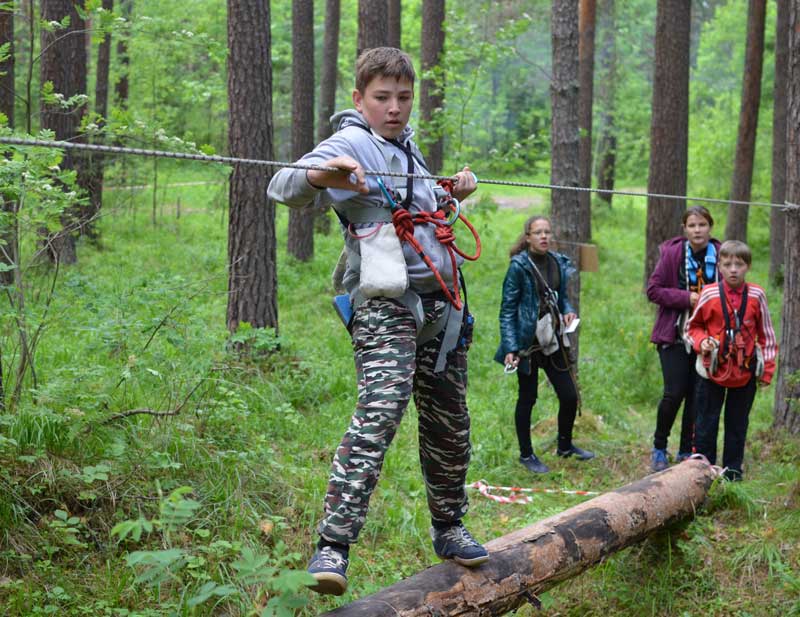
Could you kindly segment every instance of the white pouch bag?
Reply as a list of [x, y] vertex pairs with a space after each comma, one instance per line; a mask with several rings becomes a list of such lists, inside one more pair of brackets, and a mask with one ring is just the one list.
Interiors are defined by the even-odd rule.
[[537, 321], [536, 330], [536, 338], [541, 348], [542, 353], [546, 356], [553, 354], [558, 350], [558, 341], [556, 332], [553, 323], [552, 315], [547, 313]]
[[405, 259], [400, 241], [392, 224], [380, 224], [376, 230], [359, 237], [359, 244], [361, 256], [359, 291], [367, 298], [381, 296], [395, 298], [404, 294], [408, 287], [408, 277]]

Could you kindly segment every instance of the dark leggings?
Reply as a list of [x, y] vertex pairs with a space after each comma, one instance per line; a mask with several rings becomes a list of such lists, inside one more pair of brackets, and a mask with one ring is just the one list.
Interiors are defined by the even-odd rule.
[[[565, 451], [572, 446], [572, 432], [577, 410], [578, 400], [578, 394], [575, 384], [569, 371], [554, 367], [549, 356], [544, 363], [543, 369], [554, 389], [559, 401], [558, 424], [558, 448]], [[524, 374], [517, 370], [518, 384], [518, 398], [515, 411], [515, 422], [521, 457], [529, 457], [533, 452], [530, 433], [532, 409], [536, 402], [538, 394], [538, 367], [532, 365], [530, 374]]]
[[697, 382], [697, 374], [695, 368], [695, 352], [687, 354], [683, 343], [665, 346], [659, 346], [658, 351], [661, 364], [664, 386], [663, 394], [658, 406], [656, 427], [653, 444], [654, 448], [666, 450], [669, 435], [682, 402], [684, 405], [681, 426], [679, 452], [691, 454], [695, 419], [695, 398]]

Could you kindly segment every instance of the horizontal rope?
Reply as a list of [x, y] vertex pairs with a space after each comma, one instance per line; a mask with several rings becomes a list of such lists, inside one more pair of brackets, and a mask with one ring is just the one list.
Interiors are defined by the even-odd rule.
[[[92, 152], [166, 158], [235, 165], [237, 164], [334, 172], [341, 172], [341, 169], [319, 165], [234, 157], [175, 152], [146, 149], [34, 139], [27, 139], [1, 136], [0, 143], [8, 145], [83, 150]], [[479, 184], [518, 187], [548, 190], [564, 190], [604, 194], [692, 201], [727, 205], [762, 206], [786, 209], [800, 209], [800, 205], [787, 202], [783, 204], [757, 201], [748, 201], [703, 197], [686, 196], [646, 192], [609, 189], [490, 179], [476, 179]], [[364, 170], [365, 175], [409, 178], [427, 180], [453, 180], [452, 176], [395, 172], [378, 170]]]

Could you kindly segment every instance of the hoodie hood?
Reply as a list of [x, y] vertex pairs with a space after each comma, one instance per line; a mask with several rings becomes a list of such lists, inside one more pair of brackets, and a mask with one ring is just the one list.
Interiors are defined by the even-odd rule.
[[[331, 116], [330, 121], [332, 130], [336, 132], [349, 126], [354, 125], [369, 129], [370, 128], [364, 116], [355, 109], [346, 109]], [[406, 144], [414, 136], [414, 132], [410, 125], [406, 125], [398, 138], [399, 143]]]

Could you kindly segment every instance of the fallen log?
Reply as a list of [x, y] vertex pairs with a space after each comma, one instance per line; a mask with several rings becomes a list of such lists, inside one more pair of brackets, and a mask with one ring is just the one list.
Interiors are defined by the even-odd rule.
[[536, 596], [562, 581], [574, 577], [600, 561], [606, 556], [642, 540], [654, 532], [693, 515], [705, 499], [709, 488], [717, 473], [706, 460], [690, 459], [682, 463], [580, 504], [559, 514], [503, 536], [485, 544], [490, 553], [490, 560], [478, 568], [470, 569], [451, 562], [436, 565], [385, 589], [324, 614], [331, 617], [410, 617], [495, 616], [507, 613], [527, 602], [537, 602]]

